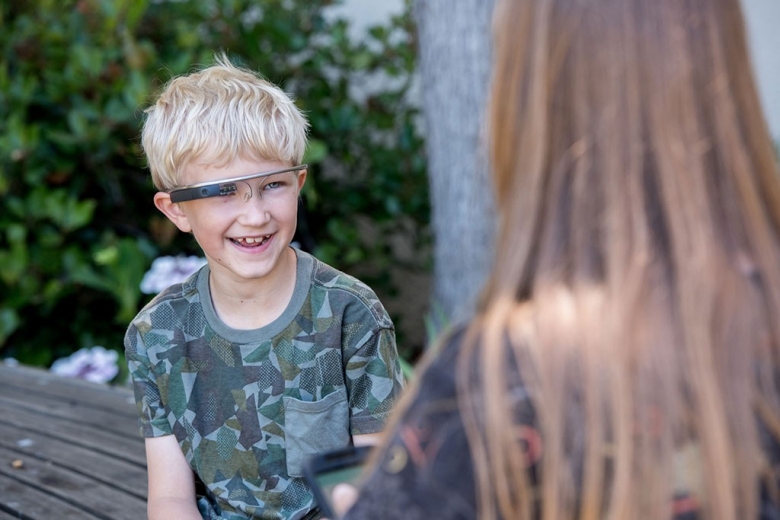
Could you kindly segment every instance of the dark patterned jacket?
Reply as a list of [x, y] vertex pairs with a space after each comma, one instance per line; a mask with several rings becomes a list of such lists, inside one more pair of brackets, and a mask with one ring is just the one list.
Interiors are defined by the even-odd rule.
[[[456, 331], [421, 377], [419, 392], [399, 423], [389, 432], [390, 442], [380, 455], [377, 466], [372, 469], [363, 482], [358, 500], [343, 520], [464, 520], [477, 518], [477, 502], [471, 452], [456, 399], [457, 359], [463, 336], [462, 331]], [[529, 469], [532, 482], [536, 479], [536, 465], [543, 451], [543, 439], [535, 427], [534, 414], [522, 385], [517, 385], [511, 395], [518, 406], [518, 431], [531, 464]], [[681, 486], [677, 486], [676, 493], [670, 504], [670, 518], [677, 520], [696, 520], [699, 508], [695, 494]], [[769, 500], [765, 486], [762, 492], [759, 517], [763, 520], [780, 520], [780, 510]], [[689, 445], [678, 452], [682, 466], [696, 456], [695, 449], [691, 452]], [[780, 461], [780, 446], [772, 442], [770, 451], [775, 454], [774, 466]]]

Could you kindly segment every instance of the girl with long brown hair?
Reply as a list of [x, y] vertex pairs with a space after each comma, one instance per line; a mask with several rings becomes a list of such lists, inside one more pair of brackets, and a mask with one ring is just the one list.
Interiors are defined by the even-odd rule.
[[479, 312], [469, 325], [455, 328], [429, 358], [396, 418], [389, 439], [348, 518], [622, 519], [703, 518], [724, 519], [779, 518], [780, 402], [780, 192], [776, 159], [755, 88], [739, 0], [499, 0], [495, 20], [495, 67], [490, 105], [490, 146], [500, 224], [494, 267]]

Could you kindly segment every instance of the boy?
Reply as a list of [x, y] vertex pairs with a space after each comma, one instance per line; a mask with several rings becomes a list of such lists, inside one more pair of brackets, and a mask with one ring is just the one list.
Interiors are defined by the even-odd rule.
[[[213, 67], [172, 80], [149, 110], [142, 134], [142, 143], [156, 188], [155, 205], [183, 232], [192, 233], [207, 258], [207, 265], [183, 283], [170, 286], [145, 307], [131, 323], [124, 340], [146, 445], [149, 487], [148, 512], [150, 519], [308, 519], [320, 516], [301, 472], [301, 463], [312, 454], [370, 440], [370, 435], [379, 431], [402, 386], [393, 325], [374, 293], [359, 281], [290, 246], [296, 228], [297, 202], [308, 172], [301, 161], [306, 144], [307, 121], [284, 92], [250, 72], [233, 66], [223, 55]], [[196, 494], [194, 475], [205, 484], [205, 492]]]

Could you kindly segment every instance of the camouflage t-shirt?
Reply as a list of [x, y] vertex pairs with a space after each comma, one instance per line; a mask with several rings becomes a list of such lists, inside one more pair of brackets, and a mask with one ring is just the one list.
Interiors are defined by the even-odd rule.
[[302, 476], [302, 462], [313, 453], [340, 448], [350, 443], [350, 435], [373, 433], [382, 429], [384, 421], [401, 390], [403, 380], [396, 349], [393, 324], [373, 291], [356, 279], [338, 271], [297, 249], [298, 264], [295, 291], [287, 308], [277, 320], [257, 330], [233, 330], [218, 319], [210, 299], [207, 265], [182, 284], [175, 284], [155, 297], [132, 322], [125, 337], [126, 354], [139, 410], [142, 436], [152, 437], [174, 434], [189, 464], [209, 490], [198, 502], [203, 518], [244, 519], [248, 518], [299, 519], [314, 507], [312, 495]]

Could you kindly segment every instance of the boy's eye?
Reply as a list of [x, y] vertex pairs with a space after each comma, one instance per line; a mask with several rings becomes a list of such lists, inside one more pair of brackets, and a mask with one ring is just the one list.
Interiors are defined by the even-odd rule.
[[283, 183], [280, 181], [274, 181], [267, 183], [264, 187], [264, 189], [276, 189], [282, 187]]

